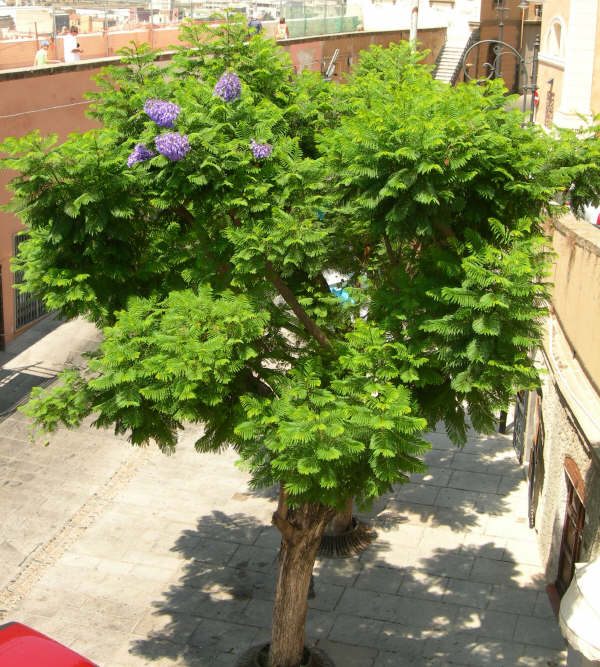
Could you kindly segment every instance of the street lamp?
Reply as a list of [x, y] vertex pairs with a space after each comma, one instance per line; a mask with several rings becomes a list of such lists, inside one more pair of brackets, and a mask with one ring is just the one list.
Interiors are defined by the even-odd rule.
[[501, 58], [503, 54], [512, 55], [517, 59], [519, 66], [518, 70], [519, 81], [521, 78], [525, 81], [521, 87], [523, 91], [523, 102], [522, 109], [524, 113], [527, 109], [527, 93], [531, 92], [530, 115], [530, 122], [533, 122], [535, 107], [534, 100], [535, 96], [538, 64], [538, 57], [540, 45], [540, 39], [537, 35], [534, 42], [531, 81], [528, 75], [525, 62], [518, 50], [509, 44], [498, 40], [482, 40], [477, 42], [472, 45], [464, 52], [460, 69], [464, 69], [466, 78], [471, 81], [474, 77], [469, 76], [467, 61], [468, 56], [472, 50], [484, 44], [492, 44], [495, 57], [493, 63], [486, 62], [482, 66], [489, 68], [488, 76], [483, 77], [483, 81], [491, 79], [494, 75], [501, 76], [500, 68]]
[[[504, 13], [509, 11], [511, 9], [507, 6], [505, 6], [505, 0], [500, 0], [500, 4], [496, 8], [496, 10], [499, 15], [498, 44], [502, 44], [504, 21]], [[502, 47], [499, 47], [499, 50], [493, 49], [496, 53], [495, 68], [496, 68], [498, 77], [502, 77], [501, 65]]]
[[527, 0], [521, 0], [520, 5], [519, 3], [518, 8], [522, 10], [521, 22], [520, 45], [520, 50], [522, 49], [523, 41], [524, 19], [525, 14], [525, 10], [528, 9], [529, 4], [528, 4]]

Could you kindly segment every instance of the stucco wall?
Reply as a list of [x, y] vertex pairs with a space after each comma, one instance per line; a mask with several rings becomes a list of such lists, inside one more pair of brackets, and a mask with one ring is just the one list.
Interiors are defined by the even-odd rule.
[[600, 113], [600, 35], [600, 10], [598, 13], [596, 25], [596, 47], [594, 57], [593, 76], [591, 102], [591, 110], [594, 115]]
[[544, 378], [542, 389], [542, 411], [545, 434], [544, 451], [544, 482], [536, 514], [536, 523], [535, 527], [542, 563], [545, 567], [546, 582], [552, 583], [556, 580], [565, 515], [567, 496], [567, 488], [564, 465], [565, 458], [569, 457], [575, 461], [586, 485], [585, 512], [586, 516], [581, 551], [579, 560], [586, 561], [592, 553], [597, 553], [600, 546], [600, 478], [598, 460], [593, 458], [590, 448], [578, 431], [577, 425], [552, 374], [548, 373]]
[[[561, 103], [562, 95], [562, 83], [564, 72], [564, 58], [549, 58], [548, 30], [552, 22], [558, 17], [567, 26], [570, 9], [570, 0], [544, 0], [540, 39], [540, 55], [537, 82], [540, 102], [536, 112], [536, 122], [544, 126], [546, 117], [546, 109], [552, 106], [552, 97], [554, 101], [554, 110], [558, 109]], [[552, 84], [548, 83], [550, 79], [554, 80]]]
[[[56, 133], [64, 140], [69, 132], [84, 131], [98, 125], [84, 116], [84, 112], [88, 105], [83, 99], [84, 93], [95, 86], [89, 77], [100, 70], [97, 64], [93, 69], [69, 67], [57, 68], [54, 75], [42, 74], [29, 78], [17, 78], [0, 82], [0, 139], [11, 136], [23, 136], [37, 129], [44, 135]], [[9, 267], [13, 251], [13, 237], [22, 227], [19, 219], [11, 214], [0, 211], [0, 259], [5, 338], [7, 342], [15, 336], [13, 293], [13, 277]], [[8, 202], [10, 194], [5, 186], [14, 174], [0, 170], [0, 205]]]
[[553, 221], [552, 241], [554, 250], [557, 255], [554, 262], [552, 303], [565, 334], [586, 374], [600, 394], [600, 229], [584, 221], [578, 220], [569, 214]]

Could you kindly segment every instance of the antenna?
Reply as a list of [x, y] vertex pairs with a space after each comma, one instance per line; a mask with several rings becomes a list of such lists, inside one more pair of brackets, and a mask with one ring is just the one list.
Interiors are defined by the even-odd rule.
[[330, 80], [333, 73], [335, 67], [335, 63], [339, 55], [339, 50], [337, 47], [334, 52], [330, 62], [325, 72], [324, 77], [326, 80]]

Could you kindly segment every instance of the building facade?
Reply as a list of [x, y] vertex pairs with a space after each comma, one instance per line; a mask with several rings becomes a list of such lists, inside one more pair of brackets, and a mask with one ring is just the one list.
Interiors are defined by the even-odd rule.
[[542, 24], [538, 83], [540, 102], [537, 112], [537, 122], [549, 128], [553, 124], [563, 127], [578, 127], [583, 123], [581, 116], [588, 120], [600, 111], [600, 13], [598, 0], [545, 0]]
[[[575, 563], [589, 561], [600, 555], [600, 228], [569, 213], [548, 222], [548, 234], [554, 253], [552, 302], [543, 348], [537, 358], [543, 374], [540, 391], [519, 394], [516, 402], [514, 440], [516, 453], [528, 467], [530, 527], [535, 531], [550, 593], [557, 607], [572, 578]], [[543, 126], [580, 127], [600, 110], [600, 43], [598, 39], [600, 14], [598, 0], [545, 0], [542, 20], [538, 83], [540, 98], [535, 120]]]
[[[522, 3], [517, 0], [482, 0], [480, 14], [480, 47], [470, 52], [466, 66], [468, 75], [473, 78], [502, 78], [510, 92], [521, 92], [524, 82], [522, 71], [519, 71], [519, 55], [525, 62], [527, 74], [531, 79], [534, 44], [540, 33], [544, 5], [540, 2], [526, 0]], [[516, 54], [509, 48], [504, 47], [499, 60], [495, 51], [500, 41], [512, 47]]]

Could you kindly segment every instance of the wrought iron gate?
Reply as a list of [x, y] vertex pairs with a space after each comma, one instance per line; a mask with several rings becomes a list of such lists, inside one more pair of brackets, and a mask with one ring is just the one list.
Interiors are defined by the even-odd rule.
[[527, 419], [527, 406], [529, 391], [519, 391], [516, 396], [513, 425], [513, 445], [520, 465], [523, 460], [525, 441], [525, 434]]
[[[38, 319], [47, 312], [43, 302], [29, 294], [21, 292], [16, 289], [14, 290], [15, 310], [15, 329], [17, 330]], [[28, 234], [24, 233], [14, 235], [14, 255], [17, 256], [20, 243], [28, 239]], [[14, 279], [13, 284], [17, 285], [23, 282], [23, 272], [19, 271], [14, 274]]]
[[3, 301], [2, 271], [2, 267], [0, 264], [0, 351], [5, 349], [4, 322]]

